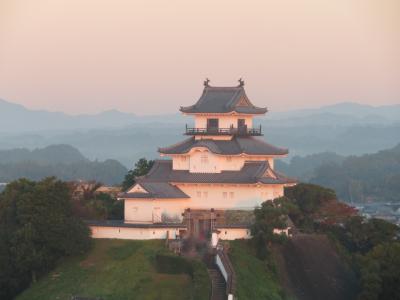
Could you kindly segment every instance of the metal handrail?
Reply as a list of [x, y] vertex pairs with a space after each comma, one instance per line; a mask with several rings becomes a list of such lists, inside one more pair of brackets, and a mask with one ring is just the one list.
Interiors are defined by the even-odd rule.
[[234, 295], [236, 294], [236, 285], [237, 283], [236, 278], [236, 274], [233, 267], [228, 255], [225, 249], [219, 245], [221, 247], [217, 247], [217, 254], [220, 258], [223, 265], [227, 273], [226, 292], [227, 295], [231, 294]]

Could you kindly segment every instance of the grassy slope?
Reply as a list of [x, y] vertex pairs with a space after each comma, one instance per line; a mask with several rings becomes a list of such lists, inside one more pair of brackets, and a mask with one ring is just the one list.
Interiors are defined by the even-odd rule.
[[230, 242], [230, 249], [229, 254], [237, 276], [237, 295], [240, 300], [255, 299], [265, 299], [278, 300], [285, 299], [277, 278], [273, 270], [274, 268], [268, 265], [268, 261], [263, 261], [259, 259], [254, 255], [253, 251], [246, 241], [240, 240], [237, 240]]
[[124, 299], [139, 299], [143, 300], [158, 299], [192, 299], [194, 287], [190, 276], [183, 274], [161, 274], [156, 272], [154, 265], [154, 255], [160, 251], [164, 251], [163, 241], [135, 241], [113, 240], [95, 240], [93, 250], [85, 257], [68, 259], [62, 263], [51, 273], [40, 280], [19, 296], [17, 300], [52, 299], [69, 300], [72, 295], [77, 295], [91, 297], [100, 297], [105, 300]]

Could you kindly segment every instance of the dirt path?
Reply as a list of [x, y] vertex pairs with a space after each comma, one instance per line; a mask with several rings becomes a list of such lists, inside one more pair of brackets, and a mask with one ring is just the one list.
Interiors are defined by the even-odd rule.
[[289, 295], [299, 300], [338, 300], [355, 299], [357, 291], [357, 281], [353, 272], [341, 259], [327, 237], [323, 235], [308, 235], [302, 234], [296, 236], [283, 246], [277, 246], [274, 250], [274, 256], [277, 263], [279, 276], [281, 283]]

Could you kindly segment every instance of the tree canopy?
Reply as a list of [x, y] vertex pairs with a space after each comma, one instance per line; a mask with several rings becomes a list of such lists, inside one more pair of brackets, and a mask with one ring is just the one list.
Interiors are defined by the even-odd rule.
[[67, 184], [54, 178], [48, 178], [39, 182], [35, 182], [23, 179], [10, 183], [0, 195], [0, 299], [10, 299], [33, 281], [50, 270], [60, 258], [85, 252], [90, 247], [90, 232], [88, 227], [81, 221], [73, 215], [70, 196], [70, 190]]
[[145, 158], [140, 158], [135, 164], [134, 169], [128, 171], [127, 175], [126, 175], [122, 184], [122, 186], [123, 190], [127, 190], [130, 187], [135, 184], [135, 178], [139, 176], [142, 176], [148, 173], [154, 163], [154, 160], [148, 160]]

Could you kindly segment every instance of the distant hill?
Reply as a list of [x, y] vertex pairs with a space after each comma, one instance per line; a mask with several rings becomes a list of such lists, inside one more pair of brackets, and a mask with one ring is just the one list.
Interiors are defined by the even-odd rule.
[[322, 165], [331, 163], [340, 164], [346, 158], [333, 152], [324, 152], [322, 153], [312, 154], [304, 157], [296, 156], [292, 158], [290, 162], [284, 162], [278, 159], [275, 163], [275, 168], [287, 175], [298, 178], [302, 181], [307, 181], [311, 179], [314, 175], [316, 169]]
[[[22, 106], [0, 100], [0, 149], [12, 149], [19, 148], [34, 149], [56, 144], [68, 144], [78, 149], [83, 155], [91, 160], [115, 159], [130, 168], [141, 156], [151, 159], [158, 157], [157, 148], [175, 143], [184, 139], [185, 123], [192, 124], [193, 118], [176, 114], [152, 116], [139, 116], [114, 110], [92, 115], [81, 115], [73, 116], [62, 113], [30, 110]], [[262, 125], [263, 137], [267, 142], [288, 148], [290, 157], [326, 152], [334, 152], [340, 155], [358, 155], [375, 152], [392, 147], [400, 142], [400, 105], [383, 106], [377, 107], [352, 103], [343, 103], [314, 109], [295, 110], [284, 112], [270, 112], [264, 117], [255, 118], [255, 126]]]
[[36, 149], [31, 151], [27, 149], [17, 149], [0, 151], [0, 182], [8, 182], [20, 178], [27, 178], [33, 180], [40, 180], [46, 177], [55, 176], [60, 179], [69, 181], [76, 180], [93, 180], [108, 184], [120, 184], [123, 180], [128, 170], [122, 165], [118, 161], [109, 159], [104, 161], [91, 161], [86, 158], [74, 147], [67, 145], [52, 145], [42, 149]]
[[[191, 120], [181, 117], [179, 113], [174, 114], [147, 116], [140, 116], [115, 110], [106, 111], [96, 114], [69, 115], [62, 112], [52, 112], [44, 110], [32, 110], [18, 104], [13, 103], [0, 99], [0, 132], [23, 132], [44, 131], [83, 129], [98, 129], [124, 127], [134, 124], [175, 123], [182, 124]], [[265, 118], [260, 118], [260, 122], [268, 125], [279, 126], [283, 125], [288, 126], [298, 125], [335, 124], [339, 126], [354, 124], [380, 124], [399, 123], [400, 117], [400, 105], [377, 106], [377, 107], [348, 102], [312, 109], [305, 109], [282, 112], [269, 112]], [[278, 123], [274, 122], [277, 120], [281, 121]]]
[[69, 145], [61, 144], [59, 145], [51, 145], [44, 148], [40, 149], [29, 150], [24, 148], [7, 150], [0, 150], [0, 164], [20, 162], [33, 162], [41, 164], [71, 163], [84, 162], [89, 160], [81, 154], [77, 149]]
[[[149, 122], [157, 121], [160, 117], [156, 116], [139, 117], [134, 114], [121, 112], [117, 110], [110, 110], [91, 115], [87, 114], [75, 115], [69, 115], [62, 112], [52, 112], [44, 110], [33, 110], [26, 108], [22, 105], [16, 104], [0, 99], [0, 132], [25, 132], [44, 131], [65, 130], [80, 129], [103, 128], [113, 128], [127, 126], [134, 123]], [[171, 115], [164, 116], [164, 121], [169, 122], [173, 121], [177, 115]]]
[[274, 120], [278, 120], [296, 118], [302, 118], [321, 115], [324, 116], [335, 116], [344, 120], [348, 117], [348, 120], [352, 119], [356, 123], [360, 122], [371, 123], [378, 122], [376, 123], [391, 122], [399, 122], [400, 118], [400, 104], [391, 105], [375, 106], [360, 104], [352, 102], [345, 102], [336, 104], [324, 106], [319, 108], [306, 109], [294, 110], [282, 112], [270, 112], [269, 117]]
[[276, 166], [277, 170], [287, 173], [287, 175], [297, 177], [300, 181], [313, 183], [331, 188], [335, 190], [340, 199], [350, 202], [373, 202], [377, 201], [386, 202], [400, 202], [400, 144], [390, 149], [383, 150], [376, 153], [359, 156], [340, 156], [334, 153], [324, 153], [311, 155], [303, 157], [295, 157], [288, 163], [277, 161]]

